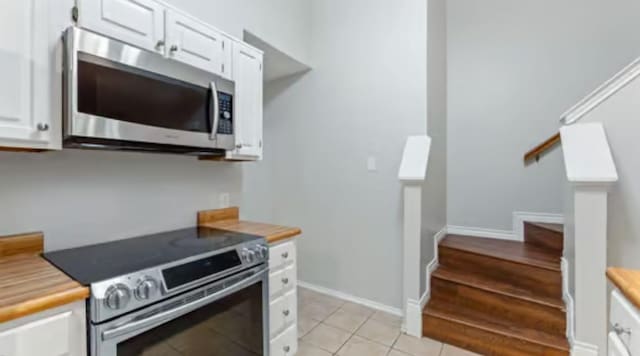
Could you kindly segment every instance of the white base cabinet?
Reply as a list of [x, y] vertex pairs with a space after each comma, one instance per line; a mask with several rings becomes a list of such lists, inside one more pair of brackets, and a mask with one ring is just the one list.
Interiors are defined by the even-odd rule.
[[269, 283], [270, 307], [270, 356], [291, 356], [296, 354], [298, 346], [297, 331], [297, 282], [296, 247], [294, 241], [286, 241], [270, 247], [269, 256], [270, 254], [269, 265], [270, 272]]
[[81, 301], [8, 322], [0, 325], [0, 355], [6, 356], [87, 356], [85, 309], [85, 302]]

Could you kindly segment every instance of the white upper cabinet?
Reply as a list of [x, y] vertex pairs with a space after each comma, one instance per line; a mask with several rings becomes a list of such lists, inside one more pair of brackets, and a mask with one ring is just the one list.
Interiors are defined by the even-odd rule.
[[49, 1], [39, 0], [0, 0], [0, 71], [0, 130], [0, 146], [9, 147], [41, 149], [59, 148], [61, 140], [55, 140], [52, 134], [55, 114], [51, 112], [49, 105], [51, 69], [48, 38], [49, 28], [48, 9]]
[[230, 78], [231, 70], [231, 56], [230, 41], [226, 36], [212, 28], [191, 18], [172, 10], [167, 10], [166, 15], [166, 40], [169, 57], [196, 67], [219, 75], [226, 78]]
[[234, 43], [233, 67], [236, 93], [235, 94], [235, 131], [236, 149], [228, 153], [227, 159], [250, 159], [254, 160], [262, 158], [263, 112], [263, 56], [262, 52], [240, 42]]
[[152, 0], [78, 0], [78, 25], [82, 27], [131, 44], [141, 48], [165, 54], [164, 6]]

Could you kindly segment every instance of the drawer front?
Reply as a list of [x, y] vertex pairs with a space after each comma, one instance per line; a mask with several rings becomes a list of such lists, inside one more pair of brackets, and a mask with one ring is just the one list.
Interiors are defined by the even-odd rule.
[[640, 354], [640, 341], [638, 333], [640, 333], [640, 311], [629, 302], [618, 290], [614, 290], [612, 293], [610, 317], [610, 324], [612, 328], [616, 327], [625, 332], [620, 333], [618, 336], [621, 342], [633, 353]]
[[293, 291], [277, 299], [270, 304], [270, 335], [272, 338], [276, 336], [285, 329], [292, 326], [296, 326], [297, 316], [297, 295], [295, 291]]
[[272, 340], [270, 347], [270, 356], [292, 356], [296, 354], [298, 349], [297, 334], [297, 327], [294, 325], [288, 329], [278, 337]]
[[282, 270], [277, 271], [270, 274], [269, 281], [269, 289], [270, 299], [272, 299], [288, 292], [295, 289], [297, 278], [296, 269], [296, 265], [294, 264]]
[[296, 253], [295, 242], [291, 241], [271, 247], [269, 252], [270, 256], [269, 261], [269, 267], [273, 270], [281, 268], [289, 264], [294, 262], [296, 257]]

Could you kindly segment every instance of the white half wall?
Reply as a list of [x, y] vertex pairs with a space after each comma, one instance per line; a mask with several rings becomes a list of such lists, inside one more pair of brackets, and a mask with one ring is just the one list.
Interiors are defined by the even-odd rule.
[[[278, 80], [265, 87], [265, 160], [256, 165], [245, 165], [245, 196], [243, 217], [302, 227], [303, 234], [298, 243], [300, 280], [398, 308], [402, 308], [402, 185], [397, 176], [406, 136], [426, 134], [427, 109], [426, 56], [426, 2], [406, 0], [395, 1], [377, 0], [324, 0], [312, 2], [312, 35], [309, 41], [313, 70], [304, 75]], [[370, 156], [375, 158], [375, 170], [369, 171], [366, 164]]]
[[434, 259], [434, 236], [447, 225], [447, 155], [446, 151], [447, 145], [447, 45], [446, 0], [429, 0], [427, 26], [428, 30], [427, 51], [427, 130], [431, 140], [428, 174], [422, 188], [422, 229], [420, 281], [420, 291], [423, 295], [427, 290], [425, 271], [424, 267]]
[[640, 223], [637, 218], [640, 214], [640, 164], [638, 164], [638, 151], [637, 134], [640, 130], [640, 104], [638, 100], [640, 93], [640, 78], [635, 80], [582, 119], [578, 124], [590, 122], [602, 122], [605, 128], [620, 180], [611, 188], [609, 200], [608, 231], [608, 265], [634, 269], [640, 269]]
[[448, 224], [453, 225], [502, 230], [511, 230], [511, 212], [520, 211], [547, 213], [562, 213], [564, 174], [561, 154], [557, 149], [538, 163], [524, 168], [522, 154], [558, 131], [560, 115], [640, 54], [640, 24], [637, 20], [640, 2], [623, 0], [603, 1], [597, 0], [533, 1], [485, 0], [448, 0], [448, 155]]

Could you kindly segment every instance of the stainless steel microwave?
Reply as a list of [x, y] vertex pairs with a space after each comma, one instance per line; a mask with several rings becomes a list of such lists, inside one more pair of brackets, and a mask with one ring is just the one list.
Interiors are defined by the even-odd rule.
[[234, 135], [234, 83], [218, 76], [153, 52], [144, 50], [110, 38], [71, 26], [64, 34], [65, 47], [63, 104], [64, 112], [64, 147], [168, 152], [186, 154], [223, 154], [227, 150], [233, 149], [235, 144]]

